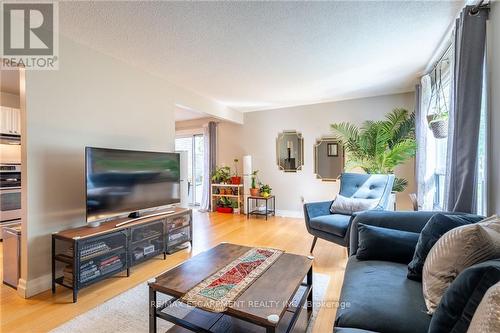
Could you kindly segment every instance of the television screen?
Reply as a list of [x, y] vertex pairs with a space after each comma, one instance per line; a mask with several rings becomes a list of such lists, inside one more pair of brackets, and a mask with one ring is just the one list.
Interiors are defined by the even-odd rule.
[[180, 201], [180, 159], [178, 153], [166, 153], [122, 150], [86, 147], [86, 210], [87, 222], [99, 221], [108, 218], [181, 202]]

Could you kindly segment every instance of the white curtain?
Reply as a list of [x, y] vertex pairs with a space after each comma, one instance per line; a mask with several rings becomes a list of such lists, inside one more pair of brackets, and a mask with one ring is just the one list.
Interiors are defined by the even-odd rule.
[[419, 210], [433, 210], [434, 192], [434, 180], [435, 164], [434, 158], [436, 155], [435, 141], [429, 138], [430, 134], [426, 117], [431, 106], [432, 96], [432, 81], [430, 75], [426, 75], [421, 78], [419, 103], [416, 114], [416, 128], [417, 150], [416, 160], [417, 168], [417, 194]]
[[199, 211], [204, 212], [208, 212], [210, 209], [210, 183], [211, 185], [210, 176], [210, 167], [209, 169], [210, 161], [210, 142], [209, 127], [207, 123], [203, 128], [204, 144], [204, 166], [203, 170], [204, 170], [203, 176], [202, 187], [202, 196], [200, 204], [200, 208]]

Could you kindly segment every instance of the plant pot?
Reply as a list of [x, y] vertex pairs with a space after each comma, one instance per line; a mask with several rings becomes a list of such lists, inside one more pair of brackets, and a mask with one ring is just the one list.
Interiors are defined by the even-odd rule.
[[240, 214], [240, 208], [233, 208], [233, 214]]
[[271, 195], [269, 192], [262, 192], [261, 195], [262, 197], [267, 198]]
[[446, 138], [448, 135], [448, 121], [447, 119], [439, 120], [430, 120], [429, 115], [428, 118], [428, 125], [432, 132], [434, 137], [438, 139], [442, 138]]
[[216, 207], [216, 211], [220, 213], [231, 213], [233, 212], [233, 208], [231, 207]]
[[233, 185], [237, 185], [241, 184], [241, 177], [237, 176], [233, 176], [232, 178], [231, 176], [231, 184]]
[[251, 188], [250, 191], [250, 195], [256, 197], [260, 196], [260, 193], [258, 188]]

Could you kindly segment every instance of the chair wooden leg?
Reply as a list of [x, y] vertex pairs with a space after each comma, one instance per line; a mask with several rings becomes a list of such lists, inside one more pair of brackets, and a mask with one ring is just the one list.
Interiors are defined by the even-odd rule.
[[311, 255], [312, 254], [317, 241], [317, 237], [315, 236], [313, 240], [312, 245], [310, 251]]

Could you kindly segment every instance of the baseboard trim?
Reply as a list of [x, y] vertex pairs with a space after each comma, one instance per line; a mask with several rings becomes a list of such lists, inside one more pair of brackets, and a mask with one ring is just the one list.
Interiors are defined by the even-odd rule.
[[26, 293], [26, 280], [22, 279], [19, 279], [17, 288], [17, 292], [19, 296], [23, 298], [27, 298]]
[[298, 218], [303, 218], [304, 216], [302, 211], [284, 210], [276, 210], [276, 215], [281, 217]]
[[28, 298], [50, 289], [51, 287], [52, 278], [51, 274], [47, 274], [31, 280], [19, 279], [17, 291], [20, 296], [24, 298]]

